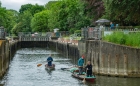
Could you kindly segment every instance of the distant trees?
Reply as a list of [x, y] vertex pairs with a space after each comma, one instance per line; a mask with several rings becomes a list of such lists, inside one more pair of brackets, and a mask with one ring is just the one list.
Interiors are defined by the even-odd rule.
[[140, 0], [102, 0], [104, 1], [105, 11], [106, 12], [105, 15], [108, 19], [112, 19], [111, 20], [116, 22], [122, 25], [139, 25], [140, 23], [140, 16], [139, 18], [140, 10]]
[[33, 18], [32, 19], [31, 23], [32, 31], [35, 32], [45, 32], [49, 31], [48, 24], [49, 12], [50, 11], [46, 10], [35, 14]]
[[19, 10], [18, 21], [12, 29], [12, 33], [15, 34], [17, 34], [19, 32], [32, 32], [31, 23], [31, 21], [35, 14], [40, 12], [44, 10], [45, 9], [44, 6], [36, 4], [35, 5], [29, 4], [25, 4], [24, 6], [23, 4]]
[[49, 22], [48, 22], [49, 24], [48, 25], [50, 29], [59, 28], [61, 30], [72, 31], [73, 33], [73, 30], [80, 29], [82, 28], [80, 27], [88, 26], [90, 25], [90, 21], [91, 19], [87, 17], [84, 13], [84, 3], [82, 1], [78, 0], [64, 0], [60, 1], [57, 2], [51, 4], [53, 5], [50, 5], [49, 9], [50, 11]]
[[16, 25], [17, 20], [18, 12], [14, 10], [8, 10], [5, 8], [1, 6], [1, 2], [0, 5], [0, 26], [3, 26], [8, 34], [9, 33], [11, 32], [11, 27], [12, 29], [15, 23]]
[[102, 17], [105, 11], [104, 3], [103, 0], [83, 0], [85, 4], [85, 9], [84, 7], [85, 13], [87, 16], [88, 17], [92, 18], [92, 20], [93, 22]]
[[76, 30], [78, 30], [85, 26], [89, 26], [94, 25], [94, 22], [100, 18], [106, 18], [119, 24], [120, 25], [139, 25], [140, 23], [140, 16], [139, 18], [140, 10], [140, 1], [138, 0], [60, 0], [58, 1], [51, 1], [47, 3], [43, 3], [45, 4], [45, 6], [36, 4], [34, 5], [30, 4], [26, 4], [22, 5], [18, 12], [14, 10], [8, 10], [0, 5], [0, 26], [4, 26], [5, 27], [7, 32], [10, 33], [16, 34], [19, 32], [26, 32], [37, 31], [35, 32], [42, 31], [51, 31], [55, 28], [59, 28], [62, 31], [69, 31], [72, 33]]

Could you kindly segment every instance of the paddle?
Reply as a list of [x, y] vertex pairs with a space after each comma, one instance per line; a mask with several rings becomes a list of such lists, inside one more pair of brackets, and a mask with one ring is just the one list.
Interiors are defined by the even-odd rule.
[[43, 64], [37, 64], [37, 67], [39, 67]]
[[86, 76], [87, 70], [86, 68], [85, 76], [82, 82], [86, 83], [84, 82], [86, 82], [85, 78]]
[[38, 64], [37, 63], [37, 67], [43, 66], [41, 65], [44, 63], [46, 63], [46, 61], [44, 61], [42, 62]]
[[61, 68], [61, 70], [65, 71], [69, 71], [73, 68], [77, 68], [77, 66], [73, 65], [75, 66], [73, 66], [69, 68]]
[[60, 68], [63, 70], [67, 70], [71, 68], [78, 67], [75, 65], [69, 68]]

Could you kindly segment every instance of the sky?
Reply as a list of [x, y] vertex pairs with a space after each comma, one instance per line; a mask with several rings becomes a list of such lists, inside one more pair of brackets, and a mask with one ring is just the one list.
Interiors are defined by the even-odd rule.
[[39, 5], [44, 5], [50, 1], [55, 1], [53, 0], [0, 0], [2, 4], [2, 7], [6, 7], [6, 9], [13, 9], [19, 11], [19, 10], [21, 6], [22, 5], [30, 3], [31, 4], [36, 4], [37, 3]]

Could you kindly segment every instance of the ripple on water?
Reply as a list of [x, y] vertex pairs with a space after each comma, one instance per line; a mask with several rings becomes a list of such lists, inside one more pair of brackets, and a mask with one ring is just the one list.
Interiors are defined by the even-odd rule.
[[[5, 83], [5, 85], [3, 86], [138, 86], [140, 83], [140, 79], [135, 79], [121, 78], [117, 78], [101, 76], [97, 76], [96, 83], [87, 83], [83, 84], [81, 80], [76, 79], [72, 77], [70, 72], [68, 71], [62, 71], [61, 68], [67, 68], [73, 65], [71, 62], [73, 60], [69, 59], [66, 59], [65, 57], [58, 53], [51, 50], [44, 49], [40, 48], [24, 48], [19, 50], [18, 50], [15, 55], [9, 66], [10, 67], [7, 73], [1, 81], [0, 79], [0, 83]], [[52, 62], [56, 65], [56, 69], [53, 71], [49, 71], [45, 70], [45, 69], [46, 59], [49, 54], [52, 54], [53, 59], [54, 57], [54, 62]], [[37, 68], [37, 64], [40, 64], [41, 62], [42, 66], [38, 67]]]

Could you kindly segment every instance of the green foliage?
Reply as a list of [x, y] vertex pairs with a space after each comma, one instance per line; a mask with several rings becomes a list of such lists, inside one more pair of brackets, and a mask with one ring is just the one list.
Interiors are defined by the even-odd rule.
[[[102, 17], [105, 11], [103, 0], [80, 0], [84, 2], [85, 7], [84, 8], [85, 12], [83, 13], [85, 13], [87, 17], [91, 18], [92, 21], [95, 21], [101, 17]], [[90, 23], [93, 24], [93, 22]]]
[[4, 26], [5, 29], [7, 33], [11, 33], [10, 32], [14, 25], [17, 21], [17, 18], [18, 12], [14, 10], [5, 10], [7, 9], [0, 6], [0, 26]]
[[[16, 22], [18, 22], [14, 27], [12, 31], [14, 34], [18, 34], [19, 30], [21, 32], [31, 32], [32, 30], [31, 25], [31, 21], [34, 15], [35, 14], [41, 12], [43, 9], [44, 11], [44, 6], [36, 4], [35, 5], [29, 4], [24, 4], [26, 5], [22, 5], [19, 11], [20, 13], [18, 16], [18, 21]], [[20, 25], [22, 26], [19, 26]]]
[[59, 28], [62, 32], [63, 30], [67, 31], [67, 30], [71, 31], [72, 34], [73, 32], [73, 31], [69, 29], [74, 28], [80, 29], [85, 26], [89, 26], [90, 24], [90, 18], [86, 17], [84, 14], [84, 3], [79, 0], [62, 0], [51, 4], [50, 7], [49, 6], [51, 12], [50, 13], [49, 19], [48, 21], [49, 25], [48, 23], [50, 29]]
[[18, 32], [21, 32], [22, 30], [23, 25], [20, 21], [17, 25], [16, 23], [15, 25], [12, 29], [12, 31], [11, 29], [12, 34], [18, 35]]
[[124, 45], [136, 47], [139, 47], [140, 49], [140, 33], [133, 33], [125, 34], [122, 32], [114, 32], [113, 34], [105, 36], [103, 39], [107, 41], [119, 44]]
[[120, 23], [122, 25], [136, 25], [140, 24], [140, 17], [138, 16], [140, 13], [140, 6], [139, 8], [140, 1], [138, 0], [103, 0], [104, 2], [105, 9], [105, 13], [104, 17], [105, 17], [113, 21]]
[[[54, 28], [59, 28], [60, 31], [70, 31], [71, 34], [75, 33], [76, 30], [80, 30], [82, 27], [94, 25], [94, 23], [97, 19], [102, 18], [106, 18], [111, 20], [120, 25], [127, 25], [131, 26], [134, 25], [138, 25], [140, 24], [140, 20], [139, 13], [140, 15], [140, 10], [139, 3], [140, 5], [140, 0], [60, 0], [56, 1], [51, 1], [45, 4], [45, 8], [43, 5], [34, 4], [36, 5], [28, 4], [26, 4], [22, 5], [19, 11], [19, 14], [17, 11], [11, 10], [7, 10], [1, 6], [1, 1], [0, 4], [0, 26], [4, 26], [5, 27], [7, 32], [10, 33], [11, 31], [15, 34], [16, 34], [20, 31], [24, 32], [35, 31], [39, 32], [40, 31], [53, 31]], [[126, 38], [129, 36], [125, 35], [123, 35], [120, 32], [118, 36], [115, 32], [113, 37], [111, 38], [107, 36], [106, 36], [105, 40], [106, 39], [113, 42], [121, 44], [125, 44], [129, 45], [136, 44], [138, 43], [131, 40], [132, 39]], [[132, 29], [132, 27], [123, 27], [119, 26], [118, 28], [125, 28]], [[137, 26], [133, 28], [139, 28], [139, 26]]]
[[1, 7], [0, 8], [0, 26], [4, 26], [5, 28], [6, 24], [6, 20], [7, 14], [6, 15], [7, 12], [5, 8]]
[[7, 33], [11, 33], [11, 30], [13, 27], [17, 22], [18, 16], [18, 12], [14, 10], [7, 10], [7, 16], [8, 14], [7, 19], [8, 20], [6, 24], [6, 29]]
[[27, 10], [25, 11], [21, 14], [18, 16], [18, 21], [17, 22], [19, 23], [15, 24], [16, 25], [12, 28], [11, 32], [12, 30], [12, 33], [17, 35], [19, 31], [20, 32], [31, 32], [32, 31], [31, 28], [30, 23], [31, 25], [32, 13], [31, 15], [30, 11]]
[[36, 13], [32, 19], [31, 23], [32, 31], [35, 32], [44, 32], [49, 31], [48, 25], [48, 21], [49, 15], [48, 17], [49, 11], [47, 10], [45, 11], [41, 11], [43, 12]]
[[73, 32], [75, 33], [81, 33], [81, 30], [77, 30], [75, 31]]
[[33, 5], [31, 4], [24, 4], [26, 5], [22, 5], [20, 9], [19, 8], [19, 12], [22, 13], [20, 14], [25, 13], [23, 12], [31, 9]]
[[54, 4], [59, 1], [49, 1], [49, 2], [45, 4], [45, 9], [50, 10], [53, 4]]
[[134, 28], [140, 29], [140, 26], [135, 26]]
[[70, 34], [74, 34], [74, 31], [77, 29], [73, 28], [72, 28], [68, 31], [70, 31]]
[[44, 6], [42, 5], [35, 4], [35, 6], [34, 4], [30, 10], [29, 10], [31, 13], [33, 15], [42, 11], [45, 10]]

